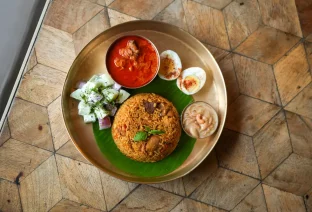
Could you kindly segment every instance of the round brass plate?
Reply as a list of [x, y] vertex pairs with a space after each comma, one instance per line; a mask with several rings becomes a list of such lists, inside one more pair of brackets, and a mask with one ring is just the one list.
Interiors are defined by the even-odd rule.
[[[212, 55], [201, 42], [188, 33], [179, 28], [169, 24], [153, 21], [132, 21], [111, 28], [105, 31], [92, 40], [81, 52], [74, 61], [68, 73], [64, 86], [62, 94], [62, 111], [66, 127], [72, 140], [77, 148], [84, 157], [98, 168], [115, 177], [127, 181], [139, 183], [158, 183], [173, 180], [186, 175], [199, 165], [209, 154], [216, 144], [223, 129], [227, 110], [227, 96], [226, 89], [223, 77], [219, 67]], [[122, 36], [131, 34], [140, 35], [146, 37], [154, 43], [160, 53], [169, 49], [177, 52], [180, 57], [182, 62], [183, 70], [187, 68], [196, 66], [204, 69], [207, 74], [207, 81], [203, 88], [192, 97], [197, 101], [204, 101], [212, 105], [217, 112], [219, 117], [219, 126], [216, 132], [211, 136], [207, 138], [197, 140], [192, 152], [184, 163], [176, 170], [166, 175], [157, 177], [145, 178], [131, 175], [120, 170], [113, 166], [101, 152], [95, 141], [92, 128], [92, 124], [84, 124], [83, 119], [78, 114], [78, 102], [69, 96], [79, 81], [83, 80], [87, 81], [95, 74], [106, 72], [105, 60], [107, 49], [114, 40]]]

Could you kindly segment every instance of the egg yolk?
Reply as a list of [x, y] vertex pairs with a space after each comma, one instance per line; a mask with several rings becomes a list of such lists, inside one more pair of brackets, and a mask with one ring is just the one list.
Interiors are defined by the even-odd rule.
[[198, 77], [194, 76], [187, 76], [183, 81], [183, 85], [186, 90], [191, 93], [192, 92], [196, 92], [196, 91], [199, 87], [200, 81]]

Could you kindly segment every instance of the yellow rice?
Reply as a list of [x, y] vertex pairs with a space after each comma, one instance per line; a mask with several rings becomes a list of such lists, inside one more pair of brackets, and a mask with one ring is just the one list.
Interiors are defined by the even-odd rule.
[[[176, 147], [179, 141], [181, 134], [181, 128], [179, 119], [179, 115], [173, 104], [166, 99], [158, 95], [151, 93], [145, 93], [143, 94], [138, 94], [130, 98], [121, 106], [116, 115], [112, 128], [112, 132], [113, 138], [117, 146], [122, 153], [131, 159], [143, 162], [155, 162], [161, 160], [170, 154]], [[134, 141], [133, 139], [138, 131], [144, 131], [146, 126], [154, 130], [161, 130], [165, 132], [164, 134], [154, 136], [150, 135], [145, 141]], [[155, 110], [152, 112], [147, 110], [146, 107], [147, 102]]]

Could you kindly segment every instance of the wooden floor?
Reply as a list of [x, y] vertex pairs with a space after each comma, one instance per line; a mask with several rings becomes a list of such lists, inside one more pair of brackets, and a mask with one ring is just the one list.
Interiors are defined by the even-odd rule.
[[[238, 212], [245, 211], [312, 211], [312, 85], [311, 80], [312, 58], [312, 0], [99, 0], [54, 0], [47, 14], [12, 109], [0, 138], [0, 211], [140, 211], [234, 211]], [[139, 185], [118, 180], [100, 171], [83, 158], [75, 148], [66, 132], [60, 108], [60, 96], [65, 77], [75, 57], [90, 40], [103, 31], [115, 25], [137, 19], [151, 19], [174, 24], [189, 32], [205, 44], [217, 60], [223, 73], [227, 87], [229, 103], [226, 127], [215, 150], [195, 171], [183, 178], [167, 183], [152, 185]]]

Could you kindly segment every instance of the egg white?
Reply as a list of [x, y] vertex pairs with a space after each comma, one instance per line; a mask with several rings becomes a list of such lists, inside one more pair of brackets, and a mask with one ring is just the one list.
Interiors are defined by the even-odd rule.
[[[198, 67], [190, 67], [190, 68], [183, 70], [181, 74], [177, 80], [177, 85], [180, 90], [184, 93], [188, 95], [191, 95], [197, 93], [204, 85], [206, 81], [206, 73], [202, 68]], [[197, 86], [194, 90], [191, 91], [184, 87], [184, 81], [187, 77], [191, 77], [194, 79], [198, 80], [199, 82]]]
[[[182, 64], [180, 59], [177, 53], [171, 50], [166, 50], [160, 54], [160, 63], [161, 63], [159, 72], [158, 73], [159, 77], [162, 79], [169, 81], [177, 79], [181, 73], [182, 68]], [[173, 65], [170, 70], [162, 70], [164, 61], [166, 58], [172, 61], [173, 63]], [[165, 75], [169, 72], [174, 73], [173, 75], [169, 77]]]

